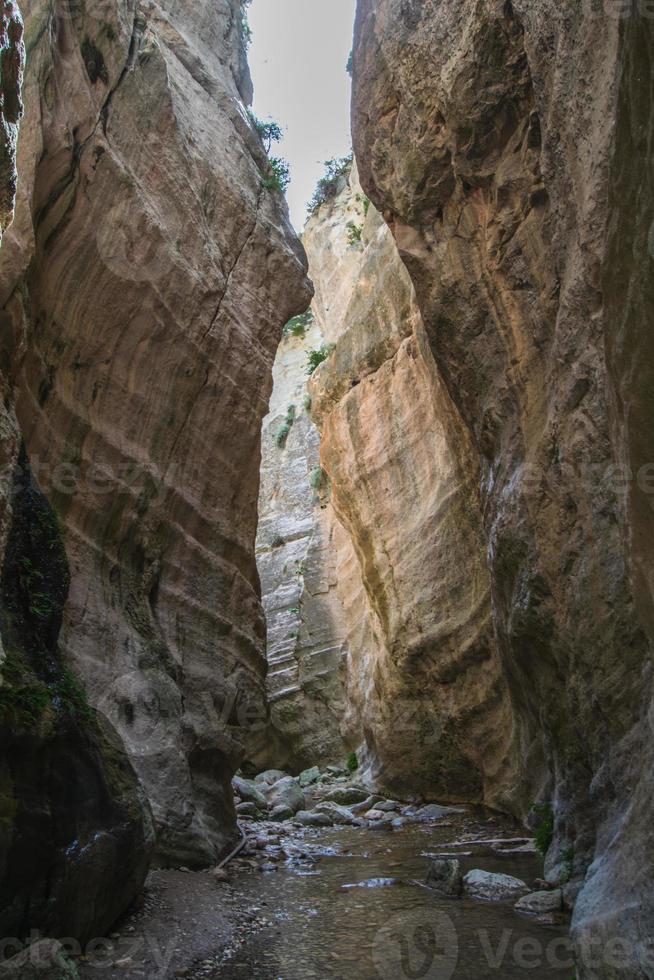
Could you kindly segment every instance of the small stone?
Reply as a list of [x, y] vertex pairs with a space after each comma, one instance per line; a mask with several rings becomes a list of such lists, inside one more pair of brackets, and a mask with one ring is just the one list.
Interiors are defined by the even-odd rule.
[[516, 902], [515, 907], [516, 911], [525, 913], [536, 914], [544, 914], [561, 911], [563, 904], [563, 896], [560, 888], [555, 890], [534, 892], [526, 895], [521, 898]]
[[267, 862], [259, 866], [259, 870], [262, 872], [272, 872], [278, 870], [278, 866], [271, 862]]
[[348, 786], [334, 788], [326, 793], [323, 798], [325, 801], [332, 802], [342, 806], [349, 806], [365, 802], [369, 795], [366, 791], [356, 787]]
[[210, 872], [212, 878], [217, 882], [225, 883], [229, 883], [231, 879], [228, 872], [223, 868], [217, 867]]
[[332, 802], [325, 801], [317, 805], [314, 812], [325, 813], [331, 818], [333, 823], [337, 825], [342, 825], [359, 826], [359, 820], [353, 815], [351, 811], [344, 807], [338, 805]]
[[429, 869], [426, 880], [426, 884], [441, 895], [453, 898], [459, 897], [463, 890], [463, 881], [460, 863], [458, 859], [439, 859], [433, 861]]
[[398, 802], [391, 800], [383, 800], [376, 804], [374, 808], [379, 811], [386, 812], [396, 812], [400, 810], [400, 805]]
[[373, 809], [364, 814], [364, 819], [371, 821], [378, 821], [384, 819], [385, 815], [384, 812], [377, 809]]

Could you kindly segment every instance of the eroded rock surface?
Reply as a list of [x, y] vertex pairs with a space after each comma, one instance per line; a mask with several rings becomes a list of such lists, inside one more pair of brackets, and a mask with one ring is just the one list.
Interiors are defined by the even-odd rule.
[[265, 633], [254, 554], [261, 421], [268, 407], [273, 359], [283, 322], [309, 304], [305, 257], [290, 226], [283, 196], [262, 186], [266, 155], [244, 112], [252, 89], [245, 60], [240, 0], [87, 3], [27, 1], [24, 8], [29, 59], [25, 90], [26, 114], [19, 144], [20, 185], [16, 218], [0, 252], [2, 351], [27, 452], [42, 488], [63, 522], [72, 579], [60, 639], [67, 662], [84, 681], [90, 700], [118, 730], [149, 796], [157, 825], [159, 861], [192, 864], [211, 863], [233, 839], [236, 825], [230, 783], [256, 719], [265, 722]]
[[[368, 207], [354, 171], [347, 187], [319, 209], [306, 228], [304, 239], [316, 288], [316, 316], [325, 333], [337, 346], [311, 379], [312, 415], [321, 430], [321, 460], [331, 486], [330, 511], [337, 554], [337, 579], [348, 626], [347, 690], [348, 700], [347, 736], [358, 749], [364, 775], [377, 787], [406, 796], [419, 793], [432, 798], [481, 801], [508, 806], [515, 783], [510, 704], [491, 625], [491, 589], [477, 500], [478, 466], [472, 444], [435, 365], [411, 282], [389, 231], [375, 207]], [[350, 234], [353, 224], [361, 236]]]
[[268, 415], [264, 421], [257, 557], [267, 622], [268, 689], [272, 721], [268, 760], [297, 772], [317, 762], [321, 764], [344, 758], [346, 751], [342, 733], [345, 711], [342, 670], [346, 654], [347, 627], [337, 591], [335, 534], [319, 457], [319, 434], [311, 418], [307, 382], [308, 352], [327, 342], [319, 323], [313, 321], [300, 336], [290, 332], [283, 339], [275, 359], [273, 392]]
[[592, 865], [574, 919], [577, 937], [624, 938], [629, 949], [618, 965], [580, 959], [578, 970], [583, 977], [630, 977], [639, 974], [653, 912], [651, 884], [654, 844], [643, 802], [652, 789], [651, 660], [652, 646], [651, 487], [645, 467], [652, 461], [651, 250], [651, 20], [639, 4], [618, 12], [614, 5], [490, 0], [452, 4], [439, 0], [359, 0], [354, 55], [354, 139], [363, 187], [387, 220], [414, 285], [429, 347], [473, 458], [479, 519], [490, 584], [493, 639], [511, 695], [511, 723], [519, 746], [518, 799], [552, 798], [555, 811], [555, 841], [547, 862], [553, 879], [562, 874], [564, 852], [576, 875]]

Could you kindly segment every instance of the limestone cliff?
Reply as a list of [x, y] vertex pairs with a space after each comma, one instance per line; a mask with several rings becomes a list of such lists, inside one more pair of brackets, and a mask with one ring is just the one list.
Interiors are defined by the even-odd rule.
[[325, 335], [315, 321], [284, 336], [275, 361], [273, 395], [263, 429], [263, 452], [257, 553], [267, 624], [268, 687], [273, 727], [268, 754], [260, 763], [297, 771], [318, 764], [342, 762], [346, 752], [341, 732], [345, 711], [341, 671], [346, 654], [346, 625], [337, 592], [335, 529], [331, 520], [328, 489], [319, 462], [319, 435], [311, 419], [307, 385], [308, 352], [325, 344]]
[[230, 782], [255, 719], [265, 720], [265, 631], [254, 555], [261, 421], [267, 410], [274, 356], [283, 323], [309, 304], [305, 256], [289, 224], [283, 195], [264, 186], [268, 158], [244, 111], [252, 91], [245, 58], [240, 0], [119, 0], [109, 3], [98, 0], [28, 0], [24, 5], [28, 62], [18, 161], [20, 181], [16, 218], [0, 253], [2, 360], [32, 470], [62, 524], [70, 572], [70, 592], [64, 607], [60, 646], [69, 667], [83, 680], [90, 701], [116, 728], [151, 801], [158, 832], [158, 860], [197, 865], [213, 861], [233, 838], [235, 821]]
[[[654, 843], [643, 800], [652, 792], [651, 658], [652, 646], [651, 477], [651, 348], [651, 22], [641, 9], [605, 12], [592, 3], [479, 0], [359, 0], [355, 35], [353, 131], [363, 187], [385, 216], [415, 287], [429, 348], [465, 440], [446, 441], [458, 460], [470, 456], [477, 483], [476, 509], [490, 586], [491, 637], [510, 695], [512, 725], [518, 747], [517, 798], [553, 801], [556, 839], [548, 858], [549, 874], [557, 875], [564, 852], [576, 876], [590, 868], [574, 924], [583, 954], [583, 939], [621, 935], [629, 947], [621, 966], [580, 958], [579, 975], [586, 977], [638, 977], [654, 908], [651, 889]], [[456, 670], [450, 678], [454, 691], [464, 680]]]
[[512, 730], [508, 690], [492, 638], [489, 578], [476, 499], [477, 465], [469, 439], [435, 366], [410, 280], [384, 221], [359, 188], [355, 167], [349, 183], [336, 198], [324, 204], [308, 223], [304, 239], [315, 284], [318, 322], [337, 345], [311, 380], [312, 413], [321, 428], [321, 461], [331, 483], [331, 508], [340, 533], [336, 534], [339, 591], [347, 618], [350, 650], [347, 662], [348, 738], [358, 749], [364, 775], [377, 786], [407, 795], [508, 803], [507, 792], [515, 783], [510, 767]]

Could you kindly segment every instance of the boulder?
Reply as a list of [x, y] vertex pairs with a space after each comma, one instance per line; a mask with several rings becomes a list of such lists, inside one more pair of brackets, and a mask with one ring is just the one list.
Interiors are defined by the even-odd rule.
[[474, 899], [489, 901], [500, 901], [518, 898], [528, 894], [530, 890], [525, 882], [512, 876], [476, 869], [467, 873], [463, 879], [464, 891], [467, 896]]
[[328, 813], [302, 810], [297, 813], [294, 818], [296, 822], [304, 826], [315, 827], [321, 827], [332, 826], [334, 822], [332, 818]]
[[372, 795], [367, 797], [365, 801], [351, 806], [349, 807], [354, 814], [359, 814], [364, 813], [372, 809], [376, 809], [379, 802], [383, 802], [383, 797], [376, 795]]
[[236, 808], [237, 815], [243, 817], [247, 817], [255, 819], [261, 818], [262, 814], [260, 810], [255, 803], [248, 802], [244, 802], [237, 805]]
[[563, 895], [561, 889], [556, 889], [547, 891], [540, 891], [528, 894], [520, 898], [515, 905], [515, 909], [520, 912], [532, 914], [544, 914], [561, 911], [563, 907]]
[[333, 802], [342, 806], [349, 806], [361, 803], [368, 799], [368, 793], [360, 788], [351, 786], [340, 786], [330, 790], [323, 797], [324, 801]]
[[452, 808], [442, 806], [435, 804], [428, 804], [423, 806], [412, 815], [412, 819], [416, 822], [428, 822], [440, 820], [454, 812]]
[[76, 967], [68, 960], [60, 943], [54, 940], [45, 939], [36, 943], [0, 965], [0, 980], [78, 980], [78, 973]]
[[264, 784], [269, 787], [281, 779], [288, 776], [288, 774], [280, 770], [273, 770], [268, 770], [261, 773], [256, 776], [254, 782], [257, 784]]
[[292, 819], [295, 811], [285, 804], [282, 803], [275, 806], [270, 813], [270, 820], [277, 822], [283, 822]]
[[278, 806], [282, 805], [288, 808], [293, 814], [306, 808], [305, 796], [296, 779], [287, 776], [280, 779], [269, 788], [267, 792], [269, 807], [273, 809]]
[[232, 787], [244, 803], [251, 803], [256, 805], [260, 810], [267, 810], [267, 804], [266, 797], [259, 787], [253, 781], [235, 776], [232, 781]]
[[463, 882], [460, 861], [456, 859], [437, 859], [432, 862], [427, 875], [426, 884], [441, 895], [454, 898], [461, 896], [463, 889]]
[[299, 784], [303, 789], [320, 781], [321, 775], [320, 771], [318, 767], [312, 767], [301, 772], [298, 778]]
[[314, 812], [325, 814], [329, 816], [334, 824], [340, 825], [360, 826], [359, 819], [348, 809], [333, 802], [325, 801], [317, 805]]
[[400, 805], [398, 802], [391, 800], [382, 800], [374, 805], [374, 809], [383, 812], [398, 812], [400, 809]]

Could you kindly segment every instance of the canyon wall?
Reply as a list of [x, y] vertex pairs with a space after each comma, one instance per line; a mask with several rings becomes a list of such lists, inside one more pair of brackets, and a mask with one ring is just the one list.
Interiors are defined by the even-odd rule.
[[343, 762], [346, 752], [341, 730], [345, 713], [342, 670], [346, 654], [346, 625], [337, 592], [336, 545], [337, 529], [330, 518], [329, 493], [320, 468], [318, 432], [311, 419], [307, 383], [308, 353], [321, 347], [326, 338], [316, 320], [294, 333], [288, 329], [279, 348], [274, 367], [274, 383], [269, 413], [264, 421], [257, 557], [267, 622], [268, 689], [271, 709], [272, 733], [267, 756], [260, 763], [297, 772], [314, 765]]
[[[151, 855], [154, 836], [149, 809], [120, 742], [109, 725], [91, 711], [80, 687], [62, 662], [58, 636], [71, 578], [59, 522], [31, 473], [13, 407], [9, 380], [0, 372], [3, 401], [0, 413], [0, 634], [0, 935], [18, 943], [33, 929], [52, 934], [74, 935], [83, 940], [107, 931], [142, 887]], [[19, 123], [23, 111], [21, 92], [24, 59], [23, 22], [16, 3], [4, 3], [0, 27], [0, 234], [13, 218], [16, 188], [16, 149]]]
[[[353, 131], [363, 188], [383, 214], [413, 283], [429, 349], [456, 421], [445, 438], [449, 450], [475, 481], [474, 502], [490, 594], [491, 648], [499, 660], [510, 698], [511, 764], [517, 801], [548, 800], [555, 809], [555, 839], [546, 864], [553, 879], [568, 864], [575, 878], [587, 876], [574, 919], [581, 977], [644, 977], [654, 904], [651, 887], [654, 841], [644, 802], [652, 793], [651, 750], [652, 550], [651, 298], [651, 24], [645, 6], [523, 0], [447, 3], [442, 0], [359, 0], [355, 33]], [[415, 671], [438, 648], [431, 641], [405, 669]], [[605, 940], [618, 937], [625, 943], [621, 956], [608, 955]], [[444, 582], [456, 588], [459, 564], [447, 563]], [[447, 540], [436, 536], [432, 560], [436, 567]], [[456, 669], [450, 676], [453, 697], [466, 678]], [[405, 390], [404, 406], [414, 399], [414, 385]], [[433, 426], [426, 424], [422, 441], [433, 439]], [[369, 522], [364, 534], [375, 535], [379, 526]], [[423, 496], [414, 490], [412, 515]]]
[[28, 57], [18, 161], [20, 180], [15, 220], [0, 250], [1, 357], [16, 422], [34, 476], [60, 526], [71, 577], [58, 646], [67, 666], [84, 683], [90, 704], [115, 727], [141, 780], [155, 816], [158, 862], [197, 865], [214, 862], [236, 835], [230, 781], [256, 726], [266, 720], [265, 632], [255, 554], [261, 425], [271, 391], [272, 365], [284, 321], [307, 307], [311, 295], [304, 254], [290, 225], [283, 195], [264, 186], [268, 159], [244, 109], [251, 96], [239, 1], [27, 0], [24, 9]]
[[311, 379], [312, 415], [321, 429], [321, 461], [331, 485], [330, 510], [334, 524], [339, 593], [346, 616], [349, 649], [346, 665], [348, 708], [346, 734], [359, 755], [362, 776], [375, 786], [397, 794], [512, 805], [508, 795], [515, 785], [510, 702], [492, 637], [490, 587], [477, 502], [478, 468], [470, 441], [437, 370], [427, 339], [411, 282], [386, 224], [361, 192], [355, 167], [348, 184], [310, 218], [303, 238], [316, 288], [315, 306], [318, 323], [337, 346]]

